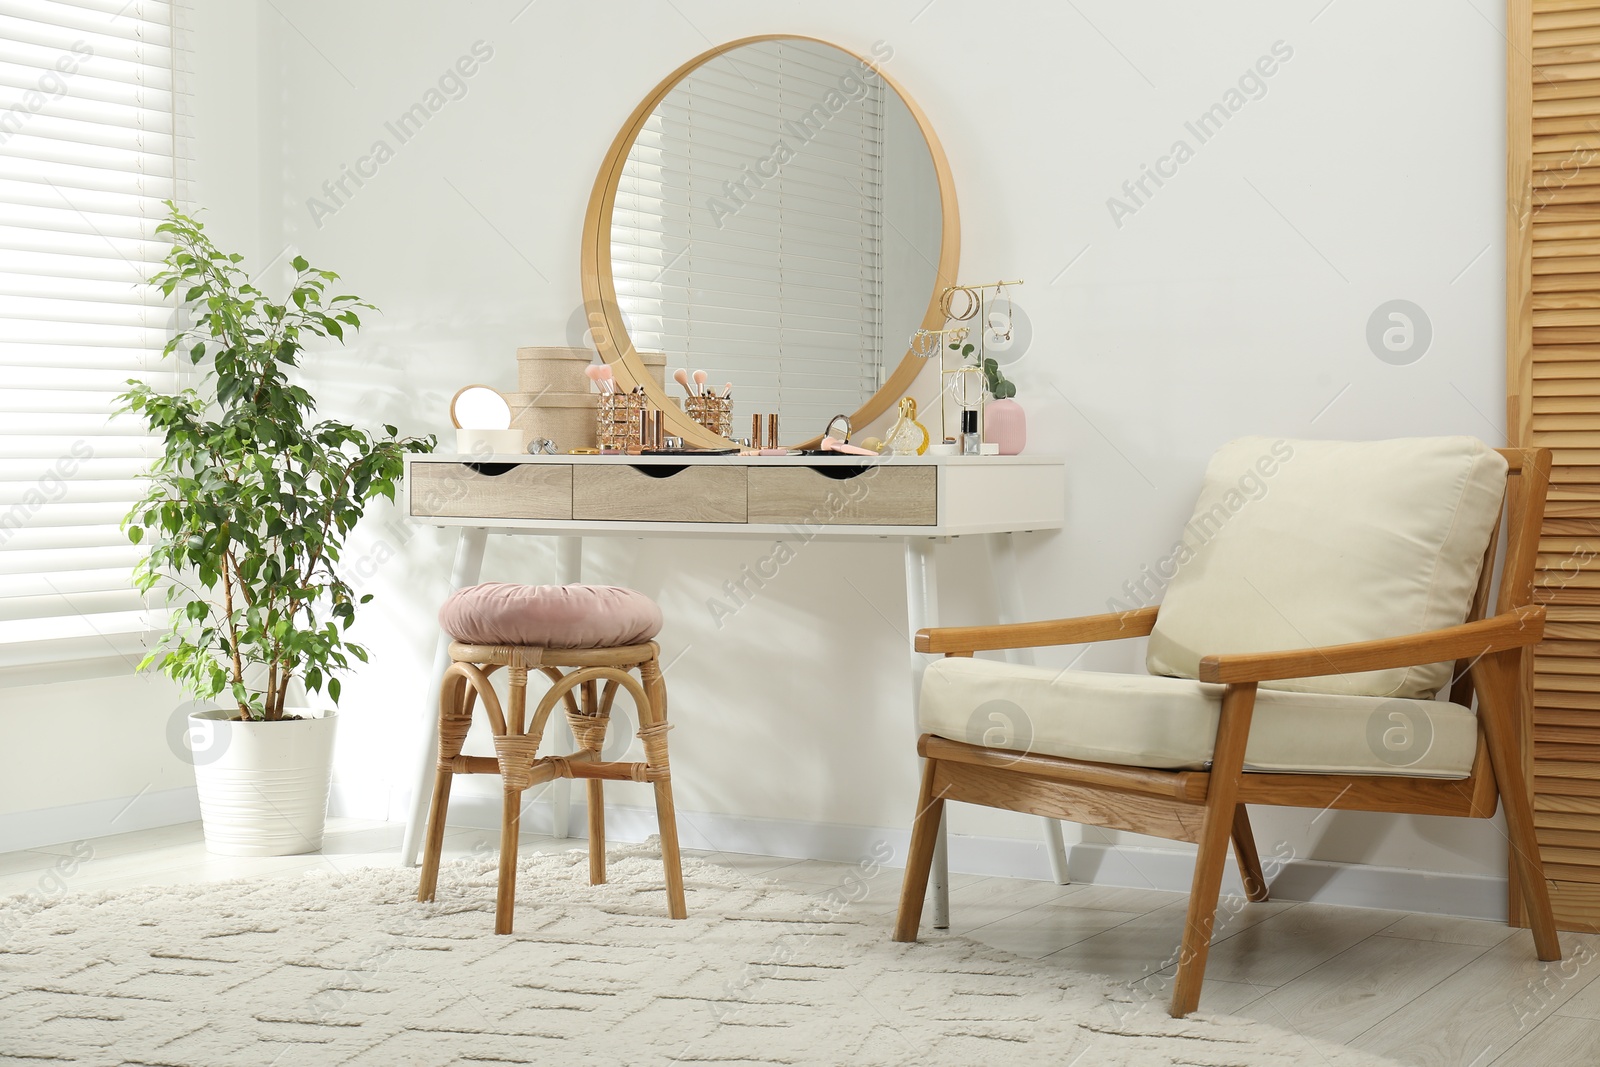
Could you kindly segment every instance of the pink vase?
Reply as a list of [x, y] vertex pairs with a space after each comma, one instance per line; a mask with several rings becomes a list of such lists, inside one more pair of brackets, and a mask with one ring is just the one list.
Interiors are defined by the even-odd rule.
[[1026, 445], [1026, 422], [1024, 409], [1014, 400], [1008, 398], [989, 402], [984, 408], [985, 438], [987, 442], [998, 444], [1000, 455], [1019, 455]]

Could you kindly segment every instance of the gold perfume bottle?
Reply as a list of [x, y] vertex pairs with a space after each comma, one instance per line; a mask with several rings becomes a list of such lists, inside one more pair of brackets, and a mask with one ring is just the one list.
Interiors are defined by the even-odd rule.
[[922, 455], [926, 453], [930, 440], [928, 430], [916, 419], [917, 409], [916, 401], [910, 397], [903, 397], [899, 403], [900, 416], [887, 433], [885, 439], [885, 452], [903, 455]]

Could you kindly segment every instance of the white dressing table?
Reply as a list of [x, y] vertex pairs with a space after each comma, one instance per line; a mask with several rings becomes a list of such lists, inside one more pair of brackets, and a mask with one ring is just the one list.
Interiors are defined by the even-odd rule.
[[[458, 530], [449, 591], [479, 582], [485, 542], [489, 533], [558, 538], [556, 583], [581, 582], [582, 538], [596, 536], [745, 538], [778, 541], [819, 538], [846, 541], [896, 539], [904, 542], [909, 634], [938, 623], [935, 545], [942, 539], [981, 534], [985, 539], [1002, 622], [1020, 621], [1020, 583], [1012, 534], [1061, 527], [1064, 514], [1064, 461], [1057, 456], [868, 458], [844, 456], [738, 457], [503, 455], [480, 456], [406, 456], [405, 507], [411, 521]], [[421, 711], [413, 796], [402, 851], [403, 864], [416, 863], [437, 759], [437, 692], [448, 658], [449, 638], [441, 634]], [[935, 926], [947, 925], [947, 865], [942, 828], [931, 884]], [[1054, 878], [1066, 884], [1066, 859], [1058, 824], [1045, 820], [1045, 838]], [[552, 783], [557, 835], [567, 834], [570, 801], [564, 782]], [[909, 648], [913, 718], [926, 657]], [[1027, 662], [1031, 652], [1012, 653]]]

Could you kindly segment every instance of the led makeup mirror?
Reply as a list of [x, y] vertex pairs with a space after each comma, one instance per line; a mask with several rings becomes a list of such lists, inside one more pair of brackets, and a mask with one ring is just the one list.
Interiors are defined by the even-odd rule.
[[451, 420], [457, 431], [457, 452], [473, 454], [520, 453], [524, 448], [523, 431], [512, 427], [512, 415], [509, 402], [500, 392], [488, 386], [475, 384], [464, 387], [455, 394], [450, 405]]

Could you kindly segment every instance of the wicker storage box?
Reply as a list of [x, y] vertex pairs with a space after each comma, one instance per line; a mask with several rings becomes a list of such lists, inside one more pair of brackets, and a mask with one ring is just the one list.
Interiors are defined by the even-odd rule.
[[[598, 361], [595, 352], [586, 348], [543, 346], [518, 347], [518, 389], [522, 394], [537, 395], [544, 391], [571, 393], [592, 391], [592, 385], [585, 373], [585, 367]], [[666, 357], [664, 353], [642, 352], [640, 356], [658, 386], [665, 390], [665, 373]]]
[[551, 438], [562, 452], [575, 448], [596, 448], [596, 394], [587, 388], [591, 384], [583, 377], [584, 391], [564, 391], [548, 390], [541, 393], [517, 393], [506, 396], [513, 414], [513, 426], [525, 431], [530, 442], [539, 438]]

